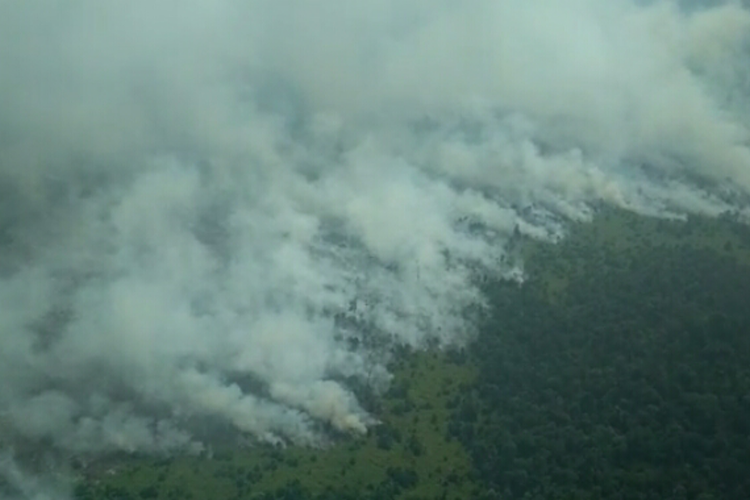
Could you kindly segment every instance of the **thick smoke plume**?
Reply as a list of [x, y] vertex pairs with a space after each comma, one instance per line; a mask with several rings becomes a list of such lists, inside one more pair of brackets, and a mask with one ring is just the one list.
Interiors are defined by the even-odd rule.
[[70, 484], [62, 474], [48, 472], [55, 467], [50, 464], [38, 464], [47, 468], [40, 473], [36, 473], [25, 470], [18, 464], [12, 452], [4, 449], [0, 454], [0, 497], [4, 500], [55, 500], [64, 499], [69, 497]]
[[653, 216], [744, 212], [750, 184], [750, 11], [737, 2], [699, 5], [666, 1], [559, 0], [321, 0], [135, 0], [127, 2], [41, 0], [0, 3], [0, 429], [5, 443], [39, 442], [69, 453], [198, 449], [213, 424], [268, 442], [320, 443], [329, 429], [360, 434], [376, 420], [358, 404], [353, 385], [385, 386], [388, 346], [461, 343], [472, 337], [471, 314], [485, 304], [476, 283], [477, 275], [522, 277], [522, 265], [502, 249], [515, 230], [537, 238], [561, 238], [568, 220], [587, 220], [602, 201]]

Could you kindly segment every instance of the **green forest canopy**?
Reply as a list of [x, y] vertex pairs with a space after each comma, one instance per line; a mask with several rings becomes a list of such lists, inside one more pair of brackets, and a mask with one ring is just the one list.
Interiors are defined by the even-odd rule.
[[500, 281], [485, 285], [492, 307], [473, 346], [461, 352], [407, 352], [397, 358], [395, 383], [385, 398], [370, 403], [384, 424], [374, 427], [366, 438], [345, 438], [327, 450], [246, 448], [221, 448], [212, 459], [188, 457], [159, 458], [135, 457], [82, 469], [75, 491], [76, 498], [243, 499], [394, 499], [743, 499], [750, 498], [750, 266], [750, 230], [726, 217], [717, 220], [691, 218], [686, 222], [669, 222], [607, 209], [592, 223], [574, 226], [568, 238], [556, 245], [524, 241], [523, 250], [529, 280], [522, 286]]

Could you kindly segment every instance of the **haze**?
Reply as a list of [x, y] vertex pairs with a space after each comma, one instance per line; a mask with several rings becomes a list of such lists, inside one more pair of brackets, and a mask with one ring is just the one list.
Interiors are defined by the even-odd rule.
[[503, 249], [515, 229], [534, 238], [559, 239], [570, 221], [586, 221], [600, 202], [659, 217], [733, 212], [746, 217], [750, 178], [750, 66], [748, 59], [750, 12], [736, 1], [699, 6], [666, 1], [588, 0], [505, 0], [215, 1], [138, 0], [127, 2], [40, 1], [0, 3], [0, 379], [0, 420], [6, 439], [48, 443], [55, 449], [73, 453], [195, 451], [211, 443], [201, 422], [209, 421], [261, 441], [320, 445], [336, 430], [362, 434], [378, 419], [364, 411], [350, 388], [355, 380], [379, 390], [388, 384], [387, 360], [391, 345], [457, 345], [472, 339], [472, 311], [485, 306], [476, 277], [523, 279], [523, 263]]

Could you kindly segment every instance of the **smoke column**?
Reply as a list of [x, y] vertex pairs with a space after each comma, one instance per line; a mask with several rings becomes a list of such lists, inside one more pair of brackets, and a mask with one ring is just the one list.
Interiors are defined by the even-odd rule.
[[66, 453], [197, 450], [205, 440], [200, 430], [207, 421], [258, 440], [316, 445], [326, 439], [326, 428], [362, 434], [374, 421], [352, 393], [352, 383], [386, 386], [389, 345], [455, 344], [470, 341], [474, 325], [468, 312], [485, 306], [476, 275], [522, 279], [522, 266], [502, 250], [515, 229], [533, 238], [560, 239], [570, 221], [588, 221], [596, 204], [605, 203], [652, 216], [716, 215], [730, 209], [746, 216], [750, 181], [750, 11], [740, 3], [606, 0], [359, 0], [212, 0], [135, 0], [128, 2], [42, 0], [0, 3], [0, 432], [6, 448], [19, 441], [44, 443]]

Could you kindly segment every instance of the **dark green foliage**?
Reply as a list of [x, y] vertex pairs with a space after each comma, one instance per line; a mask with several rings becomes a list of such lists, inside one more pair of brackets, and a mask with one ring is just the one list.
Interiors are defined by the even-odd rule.
[[424, 447], [417, 437], [416, 435], [412, 434], [407, 441], [406, 446], [409, 451], [416, 457], [421, 456], [424, 452]]
[[394, 443], [400, 443], [402, 438], [401, 433], [398, 429], [392, 426], [387, 423], [383, 423], [375, 427], [375, 431], [377, 439], [377, 446], [382, 449], [387, 450], [391, 449]]
[[157, 498], [159, 494], [158, 488], [156, 486], [152, 485], [142, 489], [140, 492], [140, 497], [144, 499], [148, 499]]
[[[647, 246], [619, 252], [609, 247], [581, 248], [573, 239], [536, 260], [531, 279], [523, 288], [499, 282], [488, 288], [494, 310], [471, 353], [481, 372], [474, 392], [463, 392], [453, 404], [453, 418], [447, 430], [470, 450], [477, 471], [489, 489], [505, 492], [503, 498], [690, 499], [697, 498], [750, 499], [750, 276], [750, 268], [736, 265], [735, 260], [688, 246]], [[551, 303], [541, 277], [551, 268], [567, 268], [566, 287]]]
[[393, 483], [400, 489], [409, 489], [416, 485], [418, 481], [418, 474], [412, 469], [408, 469], [397, 467], [389, 467], [386, 472], [389, 479]]
[[93, 489], [90, 484], [86, 483], [80, 483], [75, 486], [73, 493], [73, 497], [78, 500], [91, 500], [96, 497]]

